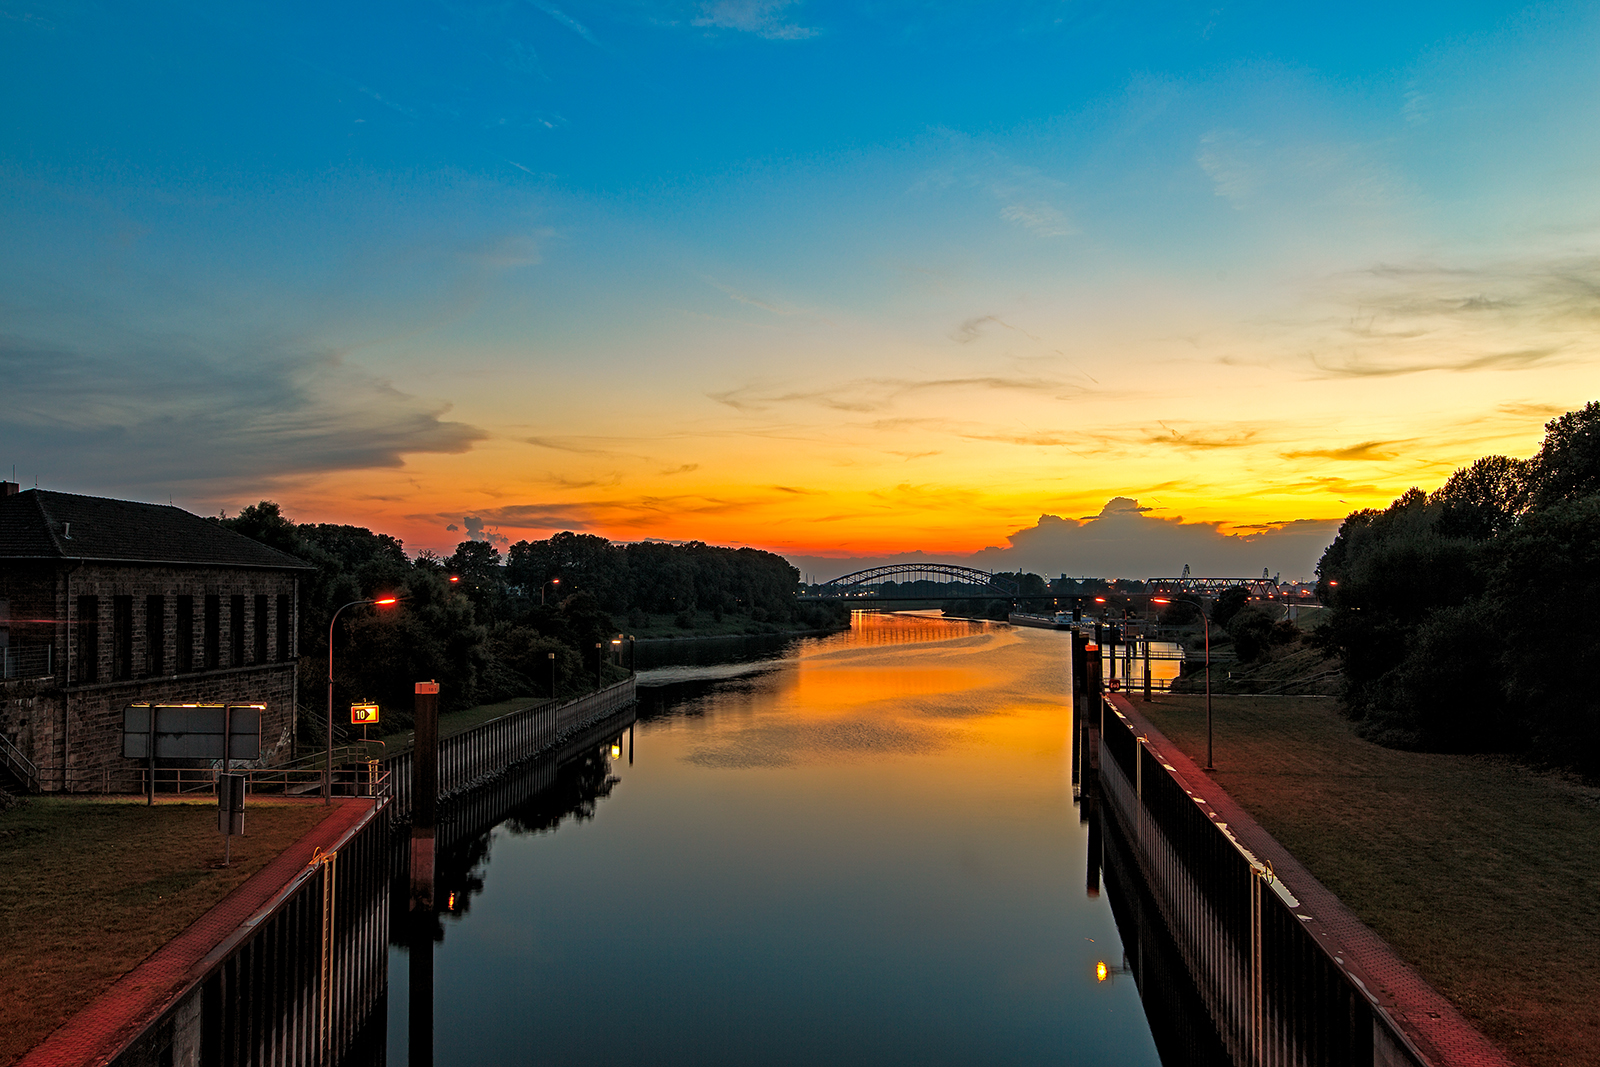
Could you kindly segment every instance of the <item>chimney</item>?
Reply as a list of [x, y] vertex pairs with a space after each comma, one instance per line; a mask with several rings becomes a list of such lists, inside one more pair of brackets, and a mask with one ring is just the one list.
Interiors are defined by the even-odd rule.
[[20, 494], [20, 484], [12, 481], [0, 481], [0, 497], [7, 497]]

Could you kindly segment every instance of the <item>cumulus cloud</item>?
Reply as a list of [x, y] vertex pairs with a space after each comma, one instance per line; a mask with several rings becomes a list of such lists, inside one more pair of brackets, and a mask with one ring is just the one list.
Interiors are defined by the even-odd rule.
[[989, 569], [1022, 570], [1040, 573], [1136, 578], [1179, 575], [1186, 564], [1199, 576], [1257, 576], [1264, 568], [1287, 578], [1310, 577], [1322, 552], [1336, 534], [1341, 519], [1304, 520], [1263, 525], [1236, 532], [1224, 532], [1220, 523], [1157, 517], [1132, 498], [1119, 497], [1109, 501], [1099, 514], [1081, 519], [1042, 514], [1034, 526], [1011, 535], [1005, 547], [987, 549], [971, 557], [976, 565]]
[[[509, 545], [509, 538], [495, 531], [486, 529], [484, 520], [479, 516], [466, 515], [461, 520], [465, 530], [468, 540], [488, 542], [502, 546]], [[454, 524], [449, 525], [447, 529], [455, 530]]]
[[1323, 551], [1336, 535], [1341, 519], [1310, 519], [1261, 524], [1225, 533], [1220, 523], [1156, 517], [1150, 508], [1129, 497], [1115, 497], [1095, 515], [1072, 519], [1046, 513], [1032, 526], [1011, 534], [1006, 545], [987, 548], [972, 554], [929, 554], [920, 551], [881, 556], [841, 558], [789, 555], [790, 561], [817, 580], [825, 580], [861, 569], [880, 565], [946, 562], [995, 570], [1032, 572], [1048, 576], [1060, 575], [1142, 579], [1179, 575], [1186, 564], [1198, 576], [1233, 577], [1258, 576], [1264, 569], [1287, 580], [1311, 577]]

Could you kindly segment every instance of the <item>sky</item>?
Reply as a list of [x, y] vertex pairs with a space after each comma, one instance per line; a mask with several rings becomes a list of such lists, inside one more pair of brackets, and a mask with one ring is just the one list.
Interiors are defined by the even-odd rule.
[[1600, 6], [1589, 4], [822, 3], [785, 0], [221, 5], [0, 0], [0, 362], [0, 466], [26, 486], [164, 502], [212, 515], [271, 498], [297, 521], [358, 523], [443, 554], [467, 536], [509, 543], [563, 531], [768, 547], [823, 578], [880, 559], [930, 558], [1051, 574], [1310, 574], [1345, 513], [1437, 484], [1482, 454], [1531, 455], [1547, 420], [1600, 394]]

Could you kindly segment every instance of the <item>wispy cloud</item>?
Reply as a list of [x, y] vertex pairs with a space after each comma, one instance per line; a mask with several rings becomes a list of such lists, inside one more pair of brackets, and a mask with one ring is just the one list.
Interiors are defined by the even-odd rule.
[[535, 436], [520, 439], [525, 443], [541, 448], [578, 454], [593, 455], [612, 455], [612, 450], [583, 444], [572, 440]]
[[1280, 456], [1287, 459], [1320, 458], [1338, 460], [1389, 460], [1399, 454], [1394, 447], [1410, 442], [1398, 440], [1374, 440], [1337, 448], [1310, 449], [1280, 452]]
[[1460, 359], [1438, 359], [1385, 363], [1356, 358], [1341, 362], [1327, 361], [1313, 355], [1312, 362], [1321, 375], [1330, 378], [1374, 378], [1391, 377], [1432, 371], [1465, 372], [1489, 370], [1518, 370], [1550, 361], [1562, 351], [1561, 345], [1491, 353]]
[[954, 188], [982, 190], [999, 203], [998, 215], [1004, 221], [1043, 237], [1060, 238], [1080, 232], [1070, 209], [1060, 202], [1068, 191], [1066, 183], [1047, 175], [1038, 168], [1017, 161], [994, 145], [958, 131], [939, 131], [948, 141], [949, 163], [923, 173], [911, 190], [942, 190]]
[[699, 5], [700, 15], [690, 21], [693, 26], [740, 31], [775, 40], [800, 40], [816, 36], [818, 31], [789, 20], [785, 15], [788, 10], [798, 6], [798, 0], [710, 0]]
[[712, 400], [745, 413], [760, 413], [782, 404], [808, 403], [839, 411], [862, 413], [878, 412], [893, 406], [896, 401], [921, 393], [975, 388], [1051, 395], [1082, 390], [1076, 386], [1049, 379], [1015, 376], [994, 375], [927, 379], [885, 378], [858, 379], [819, 389], [803, 390], [775, 390], [752, 385], [706, 394]]
[[1163, 421], [1160, 432], [1143, 431], [1143, 440], [1150, 444], [1163, 444], [1190, 450], [1206, 451], [1247, 447], [1258, 443], [1257, 438], [1260, 431], [1255, 428], [1240, 429], [1228, 434], [1219, 434], [1200, 431], [1176, 429]]
[[588, 28], [578, 21], [547, 0], [528, 0], [533, 6], [590, 43], [600, 47], [600, 43]]

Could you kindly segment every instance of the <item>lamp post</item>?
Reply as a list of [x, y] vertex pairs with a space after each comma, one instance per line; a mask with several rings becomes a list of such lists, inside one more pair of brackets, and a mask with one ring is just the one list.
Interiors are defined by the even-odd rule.
[[[1204, 626], [1205, 640], [1205, 677], [1207, 738], [1205, 771], [1214, 770], [1213, 757], [1213, 729], [1209, 642], [1209, 619], [1202, 604], [1197, 600], [1188, 600], [1196, 605], [1200, 612]], [[1168, 604], [1172, 603], [1172, 599], [1156, 597], [1151, 599], [1153, 603]]]
[[325, 776], [323, 786], [323, 797], [325, 806], [331, 804], [333, 737], [333, 705], [334, 693], [333, 650], [334, 628], [339, 614], [347, 608], [365, 604], [391, 606], [399, 602], [400, 596], [389, 596], [380, 598], [364, 598], [349, 602], [337, 608], [330, 619], [328, 643], [328, 669]]
[[548, 587], [560, 584], [560, 578], [553, 578], [541, 584], [541, 606], [544, 606], [546, 602], [546, 592]]

